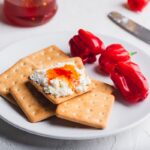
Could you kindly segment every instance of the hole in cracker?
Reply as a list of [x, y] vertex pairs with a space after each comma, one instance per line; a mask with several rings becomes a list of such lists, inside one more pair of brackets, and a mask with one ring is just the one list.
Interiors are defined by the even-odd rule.
[[41, 55], [44, 56], [46, 54], [43, 52], [41, 52]]
[[63, 109], [60, 111], [65, 112], [65, 110]]
[[74, 116], [75, 118], [76, 114], [75, 111], [74, 113], [73, 111], [72, 116]]
[[94, 85], [97, 86], [98, 85], [95, 81]]
[[17, 83], [17, 81], [15, 81], [11, 84], [16, 85]]
[[89, 109], [90, 112], [94, 112], [93, 111], [92, 107], [91, 109]]
[[91, 104], [94, 105], [95, 105], [95, 101], [91, 101]]
[[107, 86], [105, 86], [105, 91], [107, 91]]
[[47, 49], [51, 52], [55, 50], [55, 49], [51, 47], [52, 48]]
[[28, 75], [25, 74], [21, 75], [21, 78], [26, 78], [27, 76]]
[[90, 120], [92, 118], [90, 116], [86, 116], [88, 117], [86, 118]]
[[14, 72], [18, 72], [19, 70], [20, 69], [16, 68], [15, 67]]
[[93, 95], [96, 97], [99, 95], [95, 94]]
[[7, 92], [10, 90], [8, 88], [4, 88], [4, 91]]
[[77, 105], [77, 108], [80, 109], [80, 105]]
[[33, 72], [35, 69], [34, 68], [30, 68], [30, 72]]
[[46, 58], [49, 60], [51, 60], [51, 57]]
[[102, 116], [106, 115], [104, 114], [106, 113], [102, 112]]
[[61, 54], [60, 53], [56, 53], [56, 56], [60, 56]]
[[18, 92], [21, 90], [18, 88], [15, 90]]
[[22, 66], [26, 66], [27, 65], [25, 61], [24, 63], [23, 61]]
[[93, 97], [97, 97], [99, 95], [96, 93], [91, 93], [92, 98]]
[[23, 95], [21, 98], [22, 100], [26, 98], [24, 97]]
[[24, 78], [24, 75], [21, 75], [20, 78]]
[[31, 108], [32, 105], [31, 106], [29, 103], [28, 108]]
[[5, 79], [8, 79], [9, 77], [9, 75], [4, 76]]
[[103, 107], [107, 107], [107, 104], [104, 104]]
[[65, 106], [63, 107], [67, 107], [68, 105], [68, 103], [66, 101], [63, 105]]
[[24, 74], [24, 76], [23, 74], [24, 78], [28, 77], [28, 76]]
[[76, 60], [73, 62], [76, 64], [78, 64], [78, 61]]
[[102, 121], [102, 119], [100, 119], [97, 121], [101, 123]]
[[108, 100], [108, 96], [106, 96], [105, 95], [104, 100]]
[[99, 115], [100, 117], [101, 115], [101, 117], [105, 115], [105, 113], [104, 112], [100, 112]]
[[78, 98], [79, 102], [81, 99], [82, 98]]
[[38, 113], [35, 111], [33, 111], [32, 114], [35, 115]]

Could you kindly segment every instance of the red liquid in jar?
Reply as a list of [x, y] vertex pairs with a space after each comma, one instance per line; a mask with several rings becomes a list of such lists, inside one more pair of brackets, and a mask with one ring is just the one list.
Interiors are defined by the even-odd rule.
[[13, 23], [14, 25], [25, 26], [35, 26], [43, 24], [49, 21], [55, 14], [57, 10], [57, 7], [56, 0], [5, 0], [4, 5], [4, 11], [5, 15], [9, 22]]

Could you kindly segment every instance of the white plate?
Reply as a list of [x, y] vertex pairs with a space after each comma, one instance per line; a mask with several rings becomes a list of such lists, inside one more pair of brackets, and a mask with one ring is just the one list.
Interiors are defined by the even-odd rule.
[[[42, 136], [53, 138], [62, 139], [90, 139], [98, 137], [102, 137], [118, 133], [125, 130], [130, 128], [136, 125], [140, 122], [147, 117], [150, 112], [150, 95], [145, 101], [132, 106], [125, 105], [121, 101], [121, 97], [118, 97], [115, 102], [110, 118], [107, 128], [104, 130], [96, 129], [85, 127], [69, 122], [58, 119], [54, 117], [46, 121], [41, 122], [32, 124], [33, 123], [28, 122], [18, 109], [8, 103], [2, 98], [0, 96], [0, 116], [6, 121], [12, 125], [18, 128], [28, 132]], [[9, 46], [0, 52], [0, 73], [1, 73], [8, 68], [13, 64], [19, 59], [36, 51], [40, 49], [48, 46], [52, 44], [56, 44], [57, 45], [66, 52], [69, 52], [68, 41], [74, 33], [70, 32], [60, 32], [58, 33], [53, 33], [46, 35], [42, 35], [21, 41]], [[141, 50], [131, 44], [121, 40], [107, 36], [100, 35], [106, 46], [107, 44], [114, 43], [120, 43], [124, 45], [129, 51], [135, 51], [139, 52], [134, 56], [133, 55], [133, 60], [140, 65], [141, 69], [144, 74], [150, 82], [150, 73], [149, 69], [150, 63], [150, 57]], [[111, 83], [110, 79], [98, 73], [97, 68], [98, 63], [96, 63], [91, 65], [87, 65], [86, 67], [89, 73], [93, 78], [106, 82]]]

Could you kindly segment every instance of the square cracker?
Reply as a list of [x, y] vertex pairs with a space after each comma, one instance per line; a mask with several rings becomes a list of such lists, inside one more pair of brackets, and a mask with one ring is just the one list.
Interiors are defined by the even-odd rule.
[[[21, 109], [25, 114], [29, 120], [29, 121], [34, 122], [40, 121], [49, 117], [53, 115], [54, 114], [53, 109], [53, 105], [48, 102], [43, 95], [42, 95], [37, 91], [34, 88], [28, 81], [28, 76], [33, 73], [34, 70], [37, 69], [33, 64], [27, 61], [27, 59], [23, 60], [22, 60], [17, 64], [13, 67], [11, 68], [11, 72], [15, 73], [9, 77], [9, 81], [7, 84], [10, 82], [13, 82], [9, 89], [10, 93], [14, 98], [17, 103]], [[17, 68], [18, 70], [16, 70]], [[17, 73], [15, 72], [17, 71]]]
[[[110, 94], [110, 91], [112, 90], [105, 90], [105, 87], [107, 86], [102, 86], [101, 82], [96, 82], [96, 86], [95, 87], [92, 91], [82, 95], [74, 98], [61, 104], [59, 104], [56, 110], [56, 116], [63, 119], [78, 123], [89, 126], [102, 129], [106, 127], [108, 120], [114, 101], [114, 96]], [[104, 89], [102, 91], [106, 93], [102, 93], [100, 89]], [[109, 87], [110, 89], [112, 88], [110, 87]]]
[[93, 88], [95, 88], [99, 89], [100, 92], [107, 94], [113, 94], [115, 89], [114, 88], [114, 87], [106, 83], [96, 80], [92, 79], [93, 84]]
[[23, 82], [18, 84], [10, 89], [11, 94], [12, 94], [16, 101], [19, 106], [25, 114], [30, 122], [37, 122], [48, 118], [54, 115], [55, 106], [51, 103], [39, 92], [27, 81], [29, 80], [24, 80]]
[[66, 58], [70, 57], [68, 56], [56, 46], [54, 45], [53, 45], [41, 50], [28, 56], [24, 58], [19, 61], [6, 71], [0, 75], [0, 95], [1, 95], [5, 98], [10, 102], [14, 104], [16, 104], [15, 100], [14, 99], [9, 92], [10, 87], [14, 86], [19, 82], [21, 82], [21, 80], [16, 78], [15, 77], [23, 71], [21, 70], [26, 70], [28, 68], [28, 64], [30, 66], [29, 62], [30, 63], [32, 63], [39, 68], [48, 66], [53, 61], [57, 61]]
[[[27, 70], [30, 71], [31, 74], [32, 72], [35, 68], [27, 59], [25, 60], [21, 60], [19, 61], [14, 65], [2, 74], [0, 76], [0, 95], [1, 95], [9, 101], [14, 104], [16, 104], [15, 100], [14, 99], [10, 93], [9, 91], [10, 87], [16, 86], [17, 83], [22, 82], [22, 79], [26, 78], [26, 79], [28, 78], [27, 74], [22, 74], [23, 70], [25, 73]], [[30, 68], [27, 67], [30, 66]]]
[[[80, 95], [90, 91], [93, 88], [92, 83], [88, 86], [86, 91], [84, 92], [76, 92], [73, 94], [68, 96], [62, 97], [55, 97], [54, 95], [50, 94], [46, 94], [43, 89], [43, 86], [42, 86], [36, 82], [32, 80], [30, 80], [31, 84], [35, 86], [38, 90], [39, 91], [49, 100], [53, 103], [55, 104], [59, 104], [72, 98]], [[65, 59], [62, 61], [58, 61], [61, 62], [68, 62], [73, 61], [79, 69], [84, 68], [84, 66], [81, 59], [82, 58], [76, 57], [73, 58]]]
[[25, 58], [26, 59], [30, 60], [36, 67], [37, 65], [37, 68], [43, 68], [47, 67], [51, 64], [58, 61], [64, 60], [65, 58], [69, 58], [69, 56], [56, 46], [54, 45], [52, 45], [48, 47], [30, 55]]

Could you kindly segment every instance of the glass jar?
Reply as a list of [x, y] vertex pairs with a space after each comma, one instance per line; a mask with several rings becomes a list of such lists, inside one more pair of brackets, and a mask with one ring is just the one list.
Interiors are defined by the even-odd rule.
[[49, 21], [55, 14], [57, 10], [57, 5], [56, 0], [4, 0], [4, 13], [6, 17], [9, 22], [15, 25], [24, 26], [37, 26], [45, 23]]

